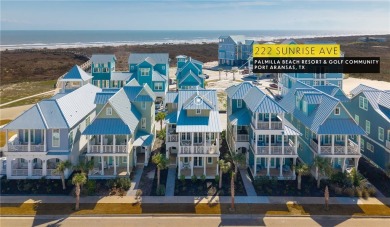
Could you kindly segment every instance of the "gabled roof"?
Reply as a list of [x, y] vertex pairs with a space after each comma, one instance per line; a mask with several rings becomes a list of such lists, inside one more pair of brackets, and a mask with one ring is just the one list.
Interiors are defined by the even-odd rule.
[[251, 119], [250, 113], [249, 112], [246, 108], [242, 108], [242, 109], [234, 113], [229, 116], [229, 120], [232, 125], [245, 126], [250, 125]]
[[231, 35], [230, 38], [237, 44], [239, 42], [244, 43], [245, 41], [245, 36], [241, 35]]
[[243, 97], [247, 94], [248, 90], [255, 86], [250, 83], [251, 82], [242, 82], [242, 83], [235, 85], [231, 86], [224, 91], [226, 92], [228, 97], [232, 99], [243, 99]]
[[327, 85], [323, 86], [315, 86], [313, 87], [321, 91], [338, 99], [339, 101], [343, 102], [347, 102], [351, 101], [349, 99], [344, 92], [344, 91], [337, 86], [335, 85]]
[[138, 131], [135, 137], [135, 139], [133, 143], [133, 146], [150, 146], [152, 144], [154, 137], [154, 135], [153, 134], [149, 134], [141, 131]]
[[98, 118], [93, 121], [93, 123], [88, 126], [83, 132], [84, 135], [126, 135], [131, 134], [129, 127], [121, 120], [123, 119], [113, 118]]
[[108, 101], [115, 93], [111, 92], [100, 92], [96, 94], [94, 103], [97, 104], [106, 104]]
[[168, 64], [169, 62], [169, 54], [167, 53], [130, 53], [128, 61], [129, 64], [138, 64], [146, 60], [147, 61], [153, 65], [158, 64]]
[[165, 98], [165, 102], [168, 103], [177, 103], [178, 101], [178, 92], [167, 92]]
[[71, 70], [65, 74], [61, 81], [86, 81], [92, 78], [92, 76], [87, 73], [77, 65], [74, 65]]
[[49, 99], [41, 101], [28, 110], [4, 127], [4, 129], [38, 129], [61, 128], [72, 128], [95, 109], [96, 105], [94, 103], [96, 93], [100, 92], [101, 89], [91, 84], [87, 84], [67, 94], [56, 99]]
[[192, 71], [191, 69], [182, 79], [180, 79], [179, 85], [180, 85], [185, 82], [186, 79], [191, 76], [199, 83], [197, 84], [201, 84], [201, 82], [199, 78], [199, 76], [195, 75]]
[[131, 78], [132, 74], [133, 73], [123, 72], [112, 72], [111, 75], [111, 80], [119, 81], [123, 81], [126, 82]]
[[[155, 94], [153, 92], [147, 84], [146, 84], [142, 86], [134, 79], [133, 79], [123, 87], [124, 92], [126, 93], [127, 97], [130, 101], [145, 101], [149, 100], [150, 101], [154, 101], [156, 98]], [[144, 97], [147, 96], [149, 97]]]
[[297, 42], [295, 40], [291, 39], [287, 39], [282, 42], [280, 43], [283, 44], [297, 44]]
[[191, 64], [192, 65], [196, 68], [197, 72], [195, 73], [200, 74], [201, 68], [201, 66], [199, 66], [196, 64], [194, 64], [193, 60], [187, 60], [185, 64], [179, 69], [177, 70], [176, 75], [178, 75], [178, 77], [181, 77], [182, 76], [181, 73], [187, 66]]
[[203, 95], [194, 93], [183, 105], [183, 109], [187, 109], [185, 110], [191, 109], [196, 110], [194, 109], [210, 110], [214, 109], [214, 105], [208, 99], [208, 98]]
[[116, 62], [117, 59], [116, 58], [114, 54], [93, 54], [90, 60], [91, 60], [92, 63], [103, 63], [114, 62], [112, 61]]
[[171, 112], [170, 114], [166, 115], [165, 120], [166, 123], [171, 124], [176, 124], [177, 122], [177, 112], [175, 111]]
[[152, 70], [152, 81], [159, 82], [166, 82], [167, 80], [167, 76], [160, 74], [158, 71]]
[[257, 87], [254, 86], [249, 89], [243, 99], [245, 103], [249, 110], [253, 112], [260, 113], [282, 113], [286, 112], [276, 101], [269, 97], [264, 93]]
[[357, 95], [363, 91], [379, 91], [378, 89], [365, 85], [361, 84], [359, 85], [355, 88], [353, 90], [352, 89], [350, 93], [352, 96], [356, 96]]

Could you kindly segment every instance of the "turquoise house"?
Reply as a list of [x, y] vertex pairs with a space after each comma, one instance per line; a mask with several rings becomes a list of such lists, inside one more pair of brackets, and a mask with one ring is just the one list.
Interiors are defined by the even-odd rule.
[[169, 66], [169, 53], [131, 53], [128, 60], [129, 67], [129, 71], [132, 75], [132, 78], [135, 78], [140, 85], [147, 84], [151, 89], [157, 98], [161, 99], [165, 99], [165, 96], [168, 90]]
[[202, 62], [196, 60], [191, 58], [184, 55], [180, 55], [176, 57], [177, 61], [177, 70], [176, 75], [177, 89], [193, 89], [197, 87], [204, 88], [204, 85], [205, 77], [202, 72], [203, 64]]

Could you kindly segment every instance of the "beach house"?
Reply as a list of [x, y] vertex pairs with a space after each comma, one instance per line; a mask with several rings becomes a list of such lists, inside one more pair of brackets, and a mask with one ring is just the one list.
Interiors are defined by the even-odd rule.
[[275, 177], [280, 180], [295, 180], [295, 175], [294, 167], [298, 158], [297, 147], [297, 140], [301, 133], [285, 119], [286, 110], [278, 104], [275, 100], [268, 96], [257, 87], [248, 82], [243, 83], [226, 88], [227, 98], [227, 142], [231, 153], [242, 153], [246, 155], [247, 164], [253, 176], [264, 176]]
[[[352, 96], [350, 102], [345, 104], [348, 110], [354, 118], [357, 123], [365, 130], [366, 134], [361, 136], [361, 151], [363, 156], [368, 159], [376, 165], [385, 170], [390, 163], [390, 91], [384, 91], [361, 84], [351, 91]], [[356, 143], [358, 138], [354, 136], [350, 138]]]
[[169, 53], [131, 53], [128, 60], [129, 67], [129, 71], [133, 74], [132, 78], [135, 78], [140, 85], [147, 84], [154, 93], [157, 99], [165, 99], [165, 96], [168, 90], [169, 66]]
[[166, 126], [166, 155], [171, 159], [175, 160], [178, 167], [178, 178], [183, 174], [187, 180], [194, 175], [198, 177], [203, 175], [209, 179], [213, 179], [218, 173], [218, 167], [220, 140], [220, 134], [222, 130], [219, 116], [218, 107], [217, 94], [215, 90], [207, 90], [200, 88], [194, 89], [179, 90], [178, 92], [168, 92], [166, 98], [167, 107]]
[[149, 159], [155, 136], [155, 119], [154, 104], [155, 96], [153, 92], [147, 84], [141, 85], [134, 79], [117, 91], [113, 89], [104, 90], [96, 95], [95, 103], [98, 109], [96, 116], [88, 127], [83, 131], [83, 135], [86, 135], [88, 140], [87, 147], [84, 153], [88, 160], [94, 160], [94, 167], [88, 176], [92, 178], [112, 178], [129, 175], [133, 166], [139, 164], [143, 166], [148, 164]]
[[65, 74], [59, 79], [61, 89], [60, 92], [62, 93], [66, 93], [74, 90], [81, 87], [86, 84], [88, 83], [92, 83], [92, 76], [84, 71], [80, 66], [76, 65], [72, 67], [70, 71], [69, 71]]
[[177, 68], [176, 77], [177, 89], [194, 89], [197, 87], [204, 88], [204, 82], [205, 78], [202, 72], [203, 64], [203, 63], [192, 58], [184, 55], [180, 55], [176, 57], [177, 61]]
[[252, 56], [254, 40], [246, 40], [244, 36], [233, 36], [223, 35], [219, 37], [218, 50], [218, 62], [220, 66], [241, 66], [247, 64], [248, 60]]
[[[288, 92], [279, 103], [287, 112], [285, 117], [293, 126], [299, 130], [302, 135], [298, 139], [298, 153], [300, 160], [310, 165], [316, 156], [320, 156], [329, 159], [333, 168], [343, 172], [350, 167], [358, 167], [358, 162], [361, 155], [360, 148], [360, 137], [365, 134], [364, 130], [356, 123], [354, 119], [345, 107], [344, 103], [335, 97], [320, 90], [327, 90], [326, 88], [318, 89], [308, 85], [300, 81], [296, 81], [290, 88]], [[317, 179], [319, 176], [318, 169], [314, 169], [312, 172]], [[358, 142], [356, 143], [349, 138], [356, 137]]]
[[[49, 99], [41, 101], [33, 106], [8, 124], [4, 126], [2, 130], [5, 131], [5, 139], [7, 142], [3, 150], [6, 158], [6, 163], [5, 172], [8, 179], [39, 179], [43, 177], [51, 179], [60, 179], [59, 173], [54, 172], [59, 162], [68, 160], [74, 165], [78, 163], [80, 152], [87, 143], [86, 137], [81, 134], [95, 116], [95, 95], [102, 90], [90, 84], [87, 84], [69, 93], [60, 93]], [[66, 178], [72, 173], [69, 169], [64, 172]]]
[[128, 72], [124, 72], [116, 71], [116, 62], [117, 60], [114, 54], [93, 54], [90, 60], [91, 62], [91, 73], [93, 78], [92, 83], [96, 86], [102, 88], [120, 88], [124, 86], [131, 78], [132, 74]]

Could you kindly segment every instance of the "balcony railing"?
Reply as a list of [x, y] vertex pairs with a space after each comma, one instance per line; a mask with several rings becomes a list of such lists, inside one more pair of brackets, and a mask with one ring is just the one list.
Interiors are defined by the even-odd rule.
[[180, 149], [180, 154], [217, 154], [218, 148], [217, 150], [217, 146], [198, 146], [194, 145], [196, 146], [181, 146]]
[[47, 169], [47, 174], [45, 175], [50, 176], [60, 176], [60, 173], [58, 173], [54, 170], [56, 169]]
[[258, 122], [257, 125], [257, 129], [263, 129], [268, 130], [266, 129], [277, 130], [282, 129], [282, 122], [272, 122], [271, 120], [271, 128], [269, 128], [269, 122]]
[[257, 149], [257, 155], [268, 155], [266, 154], [275, 155], [290, 155], [295, 154], [294, 151], [294, 147], [287, 145], [284, 146], [284, 150], [283, 152], [282, 146], [258, 146]]
[[[348, 140], [347, 151], [347, 153], [345, 153], [345, 145], [334, 145], [334, 150], [333, 154], [336, 155], [342, 155], [346, 154], [348, 155], [355, 154], [359, 154], [359, 148], [357, 144], [350, 140]], [[320, 145], [320, 151], [321, 155], [332, 155], [332, 145]], [[314, 150], [314, 151], [318, 152], [318, 144], [316, 141], [312, 140], [310, 141], [310, 145]]]
[[168, 142], [178, 142], [178, 135], [177, 134], [175, 135], [169, 135], [167, 136]]
[[[126, 153], [127, 151], [127, 145], [90, 145], [90, 150], [87, 152], [90, 153]], [[115, 152], [114, 151], [114, 146], [115, 148]]]
[[28, 176], [28, 169], [12, 169], [12, 176]]
[[237, 134], [237, 139], [234, 141], [239, 142], [248, 142], [249, 140], [249, 135], [247, 134]]
[[15, 145], [9, 144], [8, 146], [8, 150], [12, 152], [44, 152], [44, 145], [30, 145], [30, 150], [28, 149], [28, 145]]
[[42, 176], [42, 169], [33, 169], [32, 172], [32, 176]]

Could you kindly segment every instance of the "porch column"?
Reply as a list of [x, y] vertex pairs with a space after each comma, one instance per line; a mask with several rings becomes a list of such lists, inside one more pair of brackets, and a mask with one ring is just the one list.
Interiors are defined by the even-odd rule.
[[354, 158], [355, 167], [356, 171], [358, 170], [359, 158]]
[[32, 164], [33, 160], [28, 160], [28, 177], [31, 177], [32, 175]]
[[90, 153], [90, 142], [91, 136], [89, 135], [87, 135], [87, 153]]
[[256, 156], [257, 152], [258, 148], [257, 150], [258, 142], [258, 136], [256, 130], [255, 133], [255, 143], [253, 149], [254, 149], [254, 153]]
[[357, 140], [358, 144], [357, 154], [358, 152], [360, 155], [361, 151], [360, 153], [361, 141], [361, 135], [358, 135], [357, 138], [358, 142]]
[[268, 154], [271, 154], [271, 135], [268, 135], [268, 144], [269, 150]]
[[220, 144], [219, 145], [220, 141], [219, 142], [220, 138], [220, 133], [215, 133], [214, 132], [214, 136], [216, 134], [216, 136], [213, 137], [216, 138], [217, 138], [216, 145], [217, 145], [216, 150], [216, 152], [219, 152]]
[[129, 168], [129, 164], [130, 162], [129, 157], [130, 157], [128, 153], [126, 157], [127, 161], [126, 159], [127, 163], [126, 161], [127, 167], [127, 173], [129, 176], [130, 173]]
[[5, 151], [8, 151], [8, 131], [6, 128], [5, 133]]
[[47, 160], [42, 160], [42, 176], [46, 176], [47, 174]]
[[294, 137], [294, 148], [295, 154], [297, 154], [298, 144], [297, 145], [297, 140], [298, 136], [296, 134]]
[[282, 118], [281, 116], [282, 120], [282, 130], [284, 130], [285, 120], [285, 113], [282, 113]]
[[253, 175], [256, 176], [257, 174], [256, 170], [257, 172], [257, 158], [255, 154], [254, 157], [254, 169], [253, 167], [254, 171]]
[[254, 113], [255, 115], [255, 121], [254, 128], [257, 129], [258, 129], [258, 113]]
[[104, 156], [101, 156], [101, 175], [104, 175]]
[[44, 151], [47, 151], [47, 147], [46, 134], [47, 132], [45, 128], [43, 131], [43, 137]]
[[218, 174], [221, 178], [219, 171], [219, 163], [217, 161], [216, 170], [217, 176]]
[[204, 173], [203, 173], [206, 177], [206, 157], [203, 157]]
[[344, 148], [344, 153], [347, 154], [348, 152], [348, 135], [345, 135], [344, 140], [345, 143]]
[[191, 132], [191, 154], [195, 153], [194, 152], [194, 132]]
[[101, 135], [101, 139], [100, 148], [100, 153], [103, 153], [103, 135]]
[[345, 160], [347, 159], [343, 158], [342, 159], [342, 170], [343, 174], [345, 170]]
[[194, 157], [191, 157], [191, 178], [193, 175], [194, 161]]
[[284, 141], [285, 137], [283, 133], [281, 137], [282, 137], [282, 153], [284, 156]]
[[269, 120], [268, 118], [269, 122], [269, 129], [271, 129], [271, 113], [269, 113]]
[[116, 153], [116, 137], [117, 136], [113, 135], [113, 153]]
[[202, 152], [207, 153], [209, 153], [205, 151], [207, 151], [206, 146], [206, 131], [205, 133], [204, 131], [203, 136], [204, 142], [203, 140], [204, 147], [204, 151]]
[[334, 154], [334, 144], [335, 136], [333, 135], [331, 135], [331, 153]]
[[282, 170], [283, 162], [283, 158], [280, 158], [279, 162], [280, 160], [280, 177], [284, 176], [283, 175]]
[[117, 173], [116, 168], [116, 161], [117, 157], [115, 156], [113, 156], [113, 160], [114, 170], [114, 175], [118, 174]]
[[31, 129], [29, 129], [28, 132], [28, 151], [31, 151]]
[[238, 141], [237, 134], [237, 126], [239, 125], [234, 126], [233, 124], [232, 128], [233, 126], [235, 130], [234, 131], [235, 134], [234, 135], [235, 141]]
[[270, 168], [271, 160], [268, 156], [267, 158], [267, 176], [270, 176]]
[[7, 163], [6, 166], [6, 172], [7, 176], [11, 176], [12, 174], [12, 161], [11, 159], [7, 159], [6, 162]]
[[319, 133], [317, 136], [318, 148], [318, 152], [317, 150], [318, 154], [321, 154], [321, 136]]

